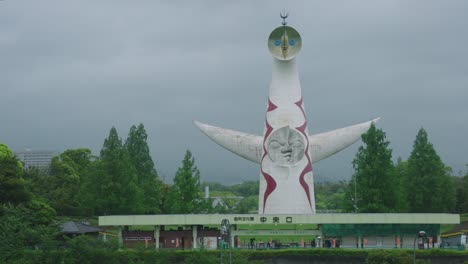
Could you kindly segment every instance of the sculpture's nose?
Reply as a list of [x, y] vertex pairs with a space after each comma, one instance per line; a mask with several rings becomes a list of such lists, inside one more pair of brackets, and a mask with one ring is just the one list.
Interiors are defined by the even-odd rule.
[[288, 41], [288, 37], [286, 31], [285, 31], [281, 38], [281, 49], [283, 57], [286, 58], [288, 54], [289, 46]]
[[290, 153], [292, 152], [292, 148], [289, 144], [285, 144], [281, 149], [281, 153], [284, 154]]

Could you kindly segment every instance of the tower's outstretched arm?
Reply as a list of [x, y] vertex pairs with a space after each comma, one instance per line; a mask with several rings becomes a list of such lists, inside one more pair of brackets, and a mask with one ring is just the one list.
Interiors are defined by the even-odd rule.
[[212, 140], [219, 145], [228, 150], [246, 159], [256, 163], [261, 163], [262, 147], [263, 138], [260, 136], [245, 133], [213, 126], [201, 123], [197, 121], [193, 121], [196, 126], [206, 135]]
[[311, 154], [311, 158], [314, 163], [326, 158], [346, 148], [354, 143], [360, 139], [362, 134], [366, 132], [370, 127], [372, 123], [376, 123], [380, 118], [377, 118], [370, 121], [347, 127], [326, 132], [309, 136], [309, 141]]
[[[209, 125], [194, 121], [195, 125], [214, 142], [226, 149], [246, 159], [256, 163], [261, 163], [263, 137], [259, 136], [222, 128]], [[368, 130], [372, 123], [375, 123], [381, 118], [377, 118], [370, 121], [347, 127], [309, 136], [309, 140], [311, 153], [311, 158], [313, 163], [326, 158], [344, 149], [359, 140], [362, 134]]]

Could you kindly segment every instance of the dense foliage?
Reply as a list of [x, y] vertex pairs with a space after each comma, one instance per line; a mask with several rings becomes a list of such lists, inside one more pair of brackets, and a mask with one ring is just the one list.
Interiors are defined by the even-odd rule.
[[195, 160], [190, 151], [188, 149], [182, 162], [182, 166], [178, 169], [174, 179], [174, 184], [169, 190], [166, 204], [166, 208], [169, 212], [177, 214], [202, 213], [206, 208], [206, 204], [202, 197], [200, 190], [200, 173], [195, 164]]
[[[112, 263], [169, 263], [192, 264], [229, 263], [228, 251], [221, 252], [217, 250], [209, 251], [165, 251], [143, 250], [112, 250], [102, 243], [80, 240], [73, 243], [70, 248], [63, 250], [37, 251], [24, 251], [9, 263], [19, 264], [40, 263], [99, 263], [103, 264]], [[295, 250], [260, 250], [256, 251], [246, 250], [240, 251], [236, 250], [232, 251], [232, 263], [236, 264], [251, 263], [286, 263], [290, 262], [305, 263], [365, 263], [372, 264], [393, 263], [397, 264], [413, 263], [412, 250], [397, 250], [393, 249], [385, 250], [333, 249], [297, 249]], [[425, 260], [436, 259], [441, 263], [464, 263], [468, 257], [463, 251], [439, 250], [435, 249], [428, 251], [417, 251], [417, 263], [426, 263]]]
[[381, 129], [377, 129], [373, 123], [366, 134], [362, 134], [362, 140], [365, 145], [360, 147], [353, 162], [355, 172], [350, 183], [349, 191], [347, 193], [347, 197], [353, 197], [356, 201], [352, 204], [347, 202], [347, 208], [350, 212], [353, 209], [365, 213], [373, 213], [394, 212], [396, 208], [397, 194], [394, 175], [393, 174], [392, 151], [388, 147], [390, 142], [386, 140], [386, 135]]
[[454, 178], [454, 180], [456, 187], [456, 199], [455, 212], [459, 213], [468, 212], [468, 170], [463, 178]]
[[[4, 144], [0, 146], [0, 202], [18, 204], [33, 199], [43, 201], [55, 209], [58, 215], [81, 216], [90, 216], [112, 214], [203, 213], [256, 213], [258, 205], [259, 181], [250, 181], [228, 186], [218, 183], [200, 182], [200, 172], [195, 163], [195, 158], [188, 149], [171, 185], [162, 182], [159, 177], [147, 143], [148, 136], [142, 123], [130, 128], [127, 138], [123, 141], [115, 128], [111, 128], [98, 157], [92, 155], [90, 149], [68, 149], [52, 159], [50, 170], [43, 171], [32, 168], [23, 172], [22, 164]], [[362, 137], [363, 144], [359, 149], [353, 161], [354, 172], [349, 182], [315, 183], [316, 209], [320, 212], [468, 212], [468, 175], [458, 178], [451, 175], [451, 169], [445, 166], [430, 142], [426, 131], [422, 128], [417, 134], [410, 157], [406, 161], [399, 158], [394, 164], [386, 133], [372, 125]], [[205, 199], [203, 193], [206, 186], [210, 188], [210, 198]]]
[[317, 212], [341, 212], [343, 208], [342, 207], [343, 201], [346, 197], [347, 183], [343, 181], [339, 182], [324, 182], [315, 184], [315, 190], [316, 206]]
[[347, 192], [343, 202], [345, 210], [349, 212], [353, 211], [374, 213], [393, 212], [428, 213], [443, 213], [456, 212], [457, 207], [459, 211], [463, 211], [463, 204], [465, 203], [468, 183], [456, 191], [453, 178], [450, 174], [450, 168], [446, 167], [430, 142], [426, 131], [422, 128], [418, 131], [409, 160], [405, 161], [399, 158], [395, 166], [392, 161], [391, 152], [384, 132], [372, 125], [366, 134], [361, 135], [364, 145], [360, 147], [353, 162], [355, 172], [349, 184]]
[[[43, 171], [32, 168], [24, 172], [21, 163], [5, 145], [0, 145], [0, 199], [16, 204], [33, 199], [40, 200], [52, 206], [59, 215], [77, 215], [86, 216], [110, 214], [199, 213], [257, 213], [259, 184], [257, 180], [228, 186], [217, 183], [201, 183], [199, 171], [192, 154], [188, 149], [174, 178], [174, 184], [168, 186], [159, 179], [147, 142], [148, 136], [142, 123], [131, 128], [124, 142], [119, 136], [116, 129], [112, 128], [104, 142], [99, 156], [92, 156], [90, 149], [69, 149], [53, 158], [50, 169]], [[384, 132], [372, 125], [367, 133], [362, 135], [363, 146], [360, 147], [353, 162], [355, 171], [349, 183], [315, 183], [316, 206], [319, 212], [468, 212], [468, 176], [457, 178], [450, 175], [450, 169], [444, 165], [430, 142], [426, 131], [422, 128], [418, 133], [410, 157], [406, 161], [399, 158], [395, 165], [392, 160], [392, 150]], [[210, 199], [205, 199], [203, 193], [205, 186], [210, 186]]]
[[407, 182], [406, 189], [410, 212], [418, 213], [422, 212], [426, 213], [449, 212], [453, 211], [455, 204], [455, 190], [452, 179], [450, 176], [451, 169], [446, 167], [436, 152], [432, 144], [429, 142], [427, 133], [422, 127], [418, 133], [414, 142], [413, 149], [408, 160], [407, 169]]
[[23, 168], [21, 162], [16, 158], [12, 152], [6, 145], [0, 144], [0, 204], [12, 203], [13, 204], [19, 204], [23, 202], [27, 202], [31, 200], [32, 194], [27, 190], [25, 181], [23, 178]]
[[152, 160], [147, 142], [147, 134], [142, 123], [138, 127], [132, 126], [124, 146], [129, 156], [131, 165], [135, 168], [136, 172], [137, 185], [143, 194], [142, 204], [144, 213], [148, 214], [152, 214], [161, 212], [162, 190], [163, 185], [158, 176], [153, 160]]
[[28, 186], [23, 178], [23, 167], [7, 146], [0, 144], [0, 242], [0, 262], [4, 263], [14, 259], [25, 249], [39, 248], [43, 247], [49, 242], [53, 240], [57, 230], [52, 224], [55, 218], [56, 214], [55, 210], [46, 203], [36, 199], [32, 193], [28, 190]]
[[[25, 171], [22, 164], [6, 145], [0, 144], [0, 242], [0, 262], [10, 262], [17, 259], [19, 263], [54, 263], [58, 259], [65, 259], [70, 263], [90, 263], [97, 259], [105, 259], [128, 262], [166, 260], [170, 262], [193, 263], [197, 260], [202, 260], [206, 263], [217, 262], [216, 252], [174, 253], [164, 253], [125, 251], [115, 251], [116, 244], [85, 241], [81, 238], [62, 240], [58, 231], [60, 222], [56, 220], [56, 214], [63, 216], [82, 216], [86, 217], [109, 214], [200, 213], [257, 213], [259, 182], [253, 181], [227, 186], [217, 183], [200, 183], [200, 174], [191, 151], [187, 150], [171, 185], [165, 184], [159, 179], [147, 142], [148, 136], [142, 124], [131, 127], [125, 142], [120, 138], [115, 128], [111, 129], [98, 156], [93, 156], [89, 149], [69, 149], [53, 158], [49, 170], [29, 169]], [[450, 168], [446, 167], [430, 142], [426, 131], [421, 128], [416, 137], [411, 154], [407, 160], [398, 159], [394, 164], [392, 160], [392, 150], [384, 132], [372, 125], [368, 132], [362, 135], [363, 145], [359, 149], [353, 162], [354, 173], [350, 182], [316, 183], [315, 189], [317, 211], [400, 212], [468, 212], [468, 172], [462, 177], [452, 177]], [[356, 257], [371, 263], [402, 263], [407, 262], [408, 254], [403, 251], [397, 254], [387, 252], [359, 253], [353, 251]], [[242, 260], [253, 260], [267, 257], [292, 256], [297, 253], [276, 251], [237, 256]], [[204, 186], [209, 186], [211, 195], [207, 200], [203, 195]], [[347, 255], [346, 251], [334, 251], [334, 255], [339, 254]], [[317, 254], [327, 254], [320, 250], [305, 256]]]

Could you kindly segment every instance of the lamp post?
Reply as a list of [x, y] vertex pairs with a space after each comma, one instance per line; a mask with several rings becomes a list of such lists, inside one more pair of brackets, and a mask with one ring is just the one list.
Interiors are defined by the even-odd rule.
[[426, 234], [425, 231], [419, 231], [414, 240], [413, 247], [413, 263], [415, 264], [416, 262], [416, 241], [417, 239], [422, 237], [424, 238]]
[[232, 249], [230, 244], [231, 240], [231, 227], [230, 223], [228, 219], [223, 219], [221, 223], [221, 239], [222, 243], [219, 243], [222, 245], [220, 251], [220, 263], [222, 263], [222, 251], [225, 244], [226, 238], [227, 238], [229, 249], [230, 249], [229, 254], [229, 263], [231, 264], [232, 262]]

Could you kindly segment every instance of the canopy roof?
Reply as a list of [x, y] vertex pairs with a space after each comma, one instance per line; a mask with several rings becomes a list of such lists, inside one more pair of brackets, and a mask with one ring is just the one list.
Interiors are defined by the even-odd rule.
[[253, 225], [272, 224], [369, 224], [460, 224], [460, 216], [457, 214], [378, 214], [316, 214], [310, 215], [284, 214], [270, 215], [248, 214], [196, 214], [174, 215], [125, 215], [99, 216], [99, 226], [116, 226], [149, 225], [153, 226], [158, 225], [219, 225], [223, 219], [227, 219], [233, 224], [249, 224]]

